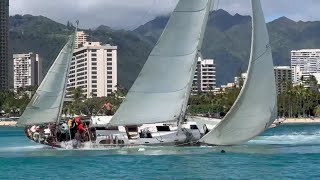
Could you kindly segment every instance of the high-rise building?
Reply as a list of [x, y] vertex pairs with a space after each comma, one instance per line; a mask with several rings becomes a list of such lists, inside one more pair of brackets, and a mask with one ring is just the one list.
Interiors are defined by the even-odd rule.
[[14, 89], [17, 90], [20, 88], [24, 88], [38, 86], [41, 84], [43, 76], [42, 75], [42, 62], [38, 54], [35, 54], [31, 52], [27, 54], [14, 54], [13, 56], [13, 60], [14, 66], [13, 64], [14, 80]]
[[311, 75], [315, 73], [320, 73], [320, 49], [303, 49], [301, 50], [295, 50], [291, 51], [291, 60], [292, 78], [294, 84], [301, 82], [301, 77]]
[[202, 57], [199, 57], [198, 60], [197, 67], [194, 78], [193, 83], [193, 91], [198, 92], [208, 92], [213, 90], [216, 86], [216, 67], [213, 59], [202, 59]]
[[290, 66], [276, 66], [275, 65], [274, 70], [276, 81], [277, 93], [279, 94], [287, 90], [289, 83], [293, 82], [292, 81], [292, 70]]
[[112, 46], [108, 44], [102, 46], [100, 42], [85, 42], [83, 46], [75, 50], [73, 56], [70, 69], [69, 76], [68, 88], [76, 88], [80, 87], [84, 92], [87, 98], [94, 97], [105, 97], [109, 95], [113, 92], [117, 90], [117, 46]]
[[3, 89], [7, 89], [8, 87], [8, 33], [9, 13], [9, 0], [1, 0], [0, 3], [0, 90]]
[[88, 35], [83, 31], [78, 31], [76, 35], [75, 45], [75, 49], [77, 49], [83, 46], [84, 43], [88, 42]]

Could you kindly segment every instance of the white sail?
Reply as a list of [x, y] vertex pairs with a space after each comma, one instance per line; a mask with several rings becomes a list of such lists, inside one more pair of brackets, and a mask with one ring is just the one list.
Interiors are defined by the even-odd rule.
[[73, 53], [75, 38], [75, 32], [69, 39], [68, 41], [57, 57], [41, 84], [20, 118], [17, 125], [28, 125], [49, 123], [58, 121], [60, 114], [65, 94], [65, 89], [68, 77], [68, 73]]
[[277, 104], [276, 89], [271, 48], [269, 42], [269, 38], [263, 12], [261, 7], [260, 0], [252, 0], [253, 16], [253, 30], [251, 50], [251, 54], [248, 71], [248, 77], [238, 98], [229, 112], [221, 122], [213, 130], [203, 137], [200, 141], [208, 144], [219, 145], [233, 145], [245, 142], [264, 132], [273, 122], [276, 118], [277, 114]]
[[189, 96], [192, 81], [196, 66], [196, 57], [201, 45], [201, 40], [210, 9], [212, 0], [180, 0], [171, 17], [158, 42], [152, 51], [149, 57], [135, 82], [131, 88], [127, 96], [110, 122], [109, 126], [124, 125], [136, 125], [170, 121], [176, 121], [184, 113]]

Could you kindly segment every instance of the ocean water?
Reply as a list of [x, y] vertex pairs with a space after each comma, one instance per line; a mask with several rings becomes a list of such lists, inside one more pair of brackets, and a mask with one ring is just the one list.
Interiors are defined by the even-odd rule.
[[[271, 129], [255, 139], [245, 144], [237, 146], [221, 147], [210, 147], [206, 146], [196, 147], [158, 147], [126, 148], [114, 150], [59, 150], [36, 144], [25, 138], [22, 130], [17, 128], [0, 127], [0, 179], [116, 179], [227, 179], [320, 179], [320, 125], [284, 125], [275, 129]], [[226, 154], [219, 153], [222, 149], [226, 151]]]

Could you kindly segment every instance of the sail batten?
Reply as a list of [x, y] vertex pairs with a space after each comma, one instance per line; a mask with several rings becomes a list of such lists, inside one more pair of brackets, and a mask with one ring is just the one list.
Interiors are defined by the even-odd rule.
[[38, 88], [35, 94], [26, 108], [24, 112], [18, 121], [18, 125], [31, 125], [38, 124], [51, 123], [56, 122], [59, 118], [62, 104], [64, 99], [65, 91], [65, 85], [67, 81], [68, 72], [72, 57], [75, 39], [75, 33], [70, 36], [68, 41], [60, 52], [49, 70], [47, 74]]
[[183, 110], [191, 88], [190, 84], [190, 80], [194, 75], [196, 59], [204, 29], [211, 5], [211, 0], [180, 0], [170, 18], [167, 25], [145, 64], [140, 73], [120, 107], [109, 123], [110, 126], [125, 125], [137, 125], [161, 122], [177, 121]]
[[233, 145], [245, 142], [264, 132], [273, 122], [277, 116], [277, 99], [274, 72], [274, 68], [268, 33], [261, 5], [260, 0], [252, 0], [253, 17], [252, 20], [252, 32], [251, 54], [248, 71], [248, 76], [240, 93], [236, 101], [226, 116], [213, 130], [203, 137], [200, 141], [208, 144], [219, 145]]

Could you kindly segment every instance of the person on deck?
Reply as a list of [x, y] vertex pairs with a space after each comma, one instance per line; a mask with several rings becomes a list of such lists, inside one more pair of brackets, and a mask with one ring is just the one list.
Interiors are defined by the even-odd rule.
[[61, 132], [60, 137], [60, 141], [66, 141], [68, 137], [69, 133], [69, 128], [66, 122], [65, 122], [61, 124], [60, 127], [60, 134]]
[[107, 113], [107, 116], [111, 116], [112, 114], [112, 104], [110, 102], [106, 101], [105, 102], [102, 108], [105, 108]]
[[76, 118], [77, 130], [78, 136], [76, 137], [80, 138], [78, 137], [82, 138], [79, 140], [83, 140], [84, 138], [84, 134], [86, 131], [86, 130], [83, 125], [82, 121], [81, 123], [81, 118], [79, 117]]
[[45, 130], [44, 128], [44, 132], [45, 138], [49, 138], [47, 137], [51, 136], [51, 132], [49, 124]]
[[69, 130], [71, 128], [73, 123], [73, 119], [71, 118], [69, 118], [68, 123]]
[[[71, 139], [74, 139], [75, 137], [76, 132], [77, 134], [77, 124], [75, 120], [76, 119], [71, 119], [71, 126], [69, 127], [71, 135]], [[68, 123], [69, 125], [69, 122]]]
[[30, 129], [30, 130], [33, 136], [33, 132], [34, 134], [36, 131], [36, 125], [33, 125]]

